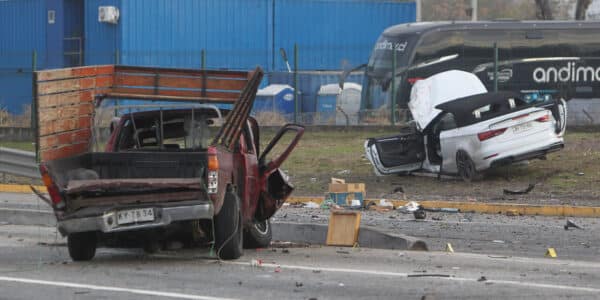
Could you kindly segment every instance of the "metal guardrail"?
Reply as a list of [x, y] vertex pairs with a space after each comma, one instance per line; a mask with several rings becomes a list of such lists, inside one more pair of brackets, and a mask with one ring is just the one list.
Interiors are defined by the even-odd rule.
[[18, 150], [0, 147], [0, 173], [4, 173], [38, 179], [41, 178], [36, 160], [36, 157], [34, 152]]

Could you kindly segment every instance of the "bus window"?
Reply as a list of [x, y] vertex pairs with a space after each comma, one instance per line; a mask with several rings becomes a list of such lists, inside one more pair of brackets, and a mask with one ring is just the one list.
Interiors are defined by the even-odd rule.
[[472, 72], [480, 78], [488, 90], [493, 90], [494, 72], [494, 43], [498, 48], [498, 82], [500, 87], [511, 80], [513, 73], [511, 61], [511, 49], [510, 36], [506, 31], [492, 30], [472, 30], [465, 32], [464, 59], [465, 71]]
[[389, 70], [392, 68], [393, 60], [392, 54], [396, 53], [396, 63], [398, 67], [406, 66], [415, 43], [417, 36], [413, 34], [404, 34], [406, 35], [392, 36], [381, 36], [376, 43], [372, 51], [369, 63], [370, 69], [375, 70], [385, 69]]
[[422, 39], [422, 41], [417, 47], [415, 53], [415, 57], [411, 65], [411, 69], [428, 69], [427, 74], [420, 74], [429, 76], [439, 72], [451, 69], [459, 69], [462, 67], [463, 53], [463, 35], [461, 32], [449, 31], [436, 31], [425, 35]]
[[593, 30], [579, 30], [575, 31], [565, 30], [561, 30], [559, 33], [559, 38], [562, 45], [569, 48], [568, 52], [573, 56], [591, 58], [600, 59], [600, 32]]

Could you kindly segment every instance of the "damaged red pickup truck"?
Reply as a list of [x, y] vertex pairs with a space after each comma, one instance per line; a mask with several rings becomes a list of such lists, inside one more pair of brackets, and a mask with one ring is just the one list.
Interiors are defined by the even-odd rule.
[[[242, 255], [243, 248], [266, 247], [271, 241], [270, 218], [293, 191], [287, 177], [279, 168], [303, 135], [304, 127], [292, 124], [285, 125], [261, 153], [258, 122], [249, 115], [263, 74], [260, 68], [250, 72], [194, 70], [117, 66], [108, 65], [43, 71], [35, 73], [34, 85], [41, 176], [51, 198], [47, 200], [54, 210], [60, 232], [68, 238], [69, 255], [76, 261], [93, 259], [97, 246], [118, 247], [141, 247], [150, 252], [158, 251], [167, 241], [175, 239], [191, 245], [212, 245], [221, 259], [235, 259]], [[277, 145], [286, 135], [291, 135], [287, 145]], [[231, 109], [224, 108], [226, 104], [234, 105]]]

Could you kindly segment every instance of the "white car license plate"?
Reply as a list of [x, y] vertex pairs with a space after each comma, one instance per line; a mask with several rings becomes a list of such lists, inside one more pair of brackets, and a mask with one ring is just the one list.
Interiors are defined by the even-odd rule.
[[137, 222], [153, 221], [154, 217], [153, 208], [143, 208], [141, 209], [137, 209], [118, 211], [117, 214], [117, 224], [121, 225], [126, 224]]
[[533, 126], [531, 122], [527, 122], [527, 123], [520, 124], [515, 126], [513, 126], [513, 132], [516, 133], [520, 133], [528, 130], [532, 128]]

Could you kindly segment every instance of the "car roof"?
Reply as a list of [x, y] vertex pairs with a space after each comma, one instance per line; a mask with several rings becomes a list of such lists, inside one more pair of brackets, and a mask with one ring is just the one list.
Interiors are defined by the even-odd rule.
[[431, 76], [425, 79], [417, 81], [413, 86], [411, 90], [410, 100], [408, 104], [411, 114], [417, 123], [419, 130], [425, 130], [438, 115], [443, 112], [435, 106], [462, 98], [487, 92], [487, 90], [479, 78], [471, 73], [459, 70], [448, 70]]
[[[473, 113], [474, 110], [489, 105], [501, 105], [509, 107], [507, 99], [511, 98], [515, 99], [517, 108], [520, 109], [529, 107], [526, 102], [521, 99], [518, 93], [510, 91], [501, 91], [499, 92], [493, 92], [478, 94], [457, 99], [437, 105], [436, 108], [445, 112], [453, 113], [458, 127], [460, 127], [469, 125], [490, 119], [491, 118], [476, 118]], [[508, 109], [505, 113], [501, 113], [497, 115], [493, 115], [493, 117], [507, 113], [514, 112], [515, 110]]]

